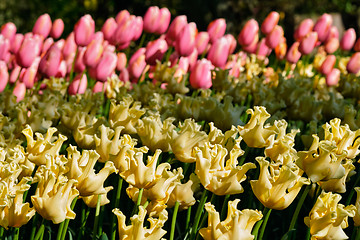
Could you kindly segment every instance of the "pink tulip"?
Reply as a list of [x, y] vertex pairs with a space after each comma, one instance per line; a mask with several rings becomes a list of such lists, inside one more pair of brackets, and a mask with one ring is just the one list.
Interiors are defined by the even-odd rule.
[[287, 47], [286, 38], [283, 36], [279, 43], [274, 50], [275, 50], [275, 52], [277, 59], [282, 60], [284, 59], [286, 55]]
[[87, 78], [86, 74], [80, 73], [75, 76], [73, 80], [70, 84], [68, 88], [68, 92], [70, 95], [83, 94], [85, 93], [87, 86]]
[[66, 59], [71, 55], [72, 55], [76, 52], [77, 46], [75, 42], [74, 36], [74, 32], [71, 32], [66, 39], [63, 49], [63, 54], [65, 59]]
[[138, 40], [140, 37], [143, 31], [143, 21], [142, 17], [138, 16], [139, 17], [134, 18], [132, 21], [135, 26], [135, 28], [133, 36], [131, 40], [134, 41]]
[[159, 25], [157, 29], [153, 32], [160, 35], [165, 33], [169, 26], [171, 18], [171, 14], [168, 8], [161, 8], [160, 11], [159, 17], [158, 22], [159, 20]]
[[355, 43], [356, 39], [356, 33], [354, 29], [353, 28], [349, 28], [344, 34], [340, 42], [340, 47], [342, 50], [349, 51], [352, 49]]
[[103, 25], [101, 29], [104, 35], [104, 39], [108, 41], [111, 41], [112, 39], [112, 37], [117, 27], [117, 24], [114, 18], [108, 18]]
[[5, 62], [4, 61], [0, 61], [0, 92], [3, 92], [9, 81], [9, 74], [7, 66]]
[[14, 54], [16, 54], [20, 48], [22, 44], [24, 37], [24, 35], [19, 33], [14, 36], [13, 40], [10, 44], [10, 52]]
[[127, 68], [123, 68], [125, 69], [122, 69], [119, 75], [119, 79], [123, 82], [128, 82], [129, 80], [129, 72]]
[[130, 14], [127, 10], [123, 10], [119, 12], [115, 18], [116, 21], [118, 25], [122, 24], [128, 20], [130, 16]]
[[210, 61], [204, 58], [202, 59], [197, 61], [195, 66], [193, 70], [191, 71], [189, 81], [192, 87], [196, 89], [207, 89], [211, 87], [212, 85], [212, 78], [211, 71], [213, 67], [212, 66]]
[[75, 23], [74, 32], [74, 37], [75, 43], [79, 46], [86, 46], [91, 42], [93, 35], [95, 32], [95, 23], [91, 16], [88, 14], [80, 18], [76, 24]]
[[306, 35], [312, 31], [314, 24], [313, 20], [309, 18], [305, 19], [304, 19], [296, 29], [294, 33], [294, 37], [297, 41], [301, 41]]
[[116, 68], [119, 72], [120, 71], [125, 68], [126, 68], [127, 60], [126, 54], [122, 52], [118, 52], [120, 53], [117, 53], [117, 64]]
[[145, 61], [150, 65], [155, 65], [157, 60], [161, 61], [165, 53], [168, 49], [168, 46], [165, 40], [160, 38], [161, 39], [158, 39], [148, 43], [146, 47], [145, 57]]
[[360, 39], [359, 37], [355, 43], [354, 47], [354, 51], [359, 52], [360, 50]]
[[32, 64], [29, 68], [23, 68], [20, 73], [19, 78], [19, 80], [25, 84], [26, 88], [30, 89], [31, 88], [33, 87], [35, 82], [36, 82], [37, 78], [38, 71], [39, 65], [41, 59], [40, 57], [36, 57]]
[[[134, 37], [135, 31], [137, 26], [133, 23], [135, 23], [134, 21], [130, 19], [118, 25], [113, 35], [112, 39], [112, 43], [116, 45], [119, 45], [130, 44], [131, 41]], [[122, 47], [118, 50], [125, 49], [128, 45], [126, 47]]]
[[10, 40], [11, 42], [15, 36], [17, 29], [15, 24], [11, 22], [9, 22], [7, 23], [3, 25], [2, 25], [0, 34], [5, 38]]
[[299, 48], [300, 43], [298, 42], [294, 42], [292, 46], [291, 46], [287, 52], [286, 56], [286, 60], [291, 63], [297, 63], [301, 56], [301, 53], [298, 48]]
[[232, 34], [228, 34], [224, 35], [224, 36], [228, 42], [230, 46], [229, 49], [229, 55], [233, 53], [234, 52], [236, 48], [237, 42], [235, 38]]
[[65, 59], [64, 61], [63, 59], [60, 63], [58, 70], [58, 71], [55, 76], [55, 77], [59, 78], [63, 78], [65, 77], [67, 72], [67, 67]]
[[26, 87], [24, 83], [22, 82], [17, 82], [13, 90], [13, 95], [17, 96], [16, 97], [16, 101], [19, 102], [24, 99], [26, 92]]
[[103, 55], [100, 60], [96, 67], [96, 79], [103, 82], [107, 81], [107, 79], [115, 70], [117, 62], [117, 57], [116, 53], [107, 51], [103, 53]]
[[93, 94], [94, 93], [104, 92], [106, 89], [107, 82], [105, 82], [97, 81], [94, 86], [92, 90]]
[[258, 35], [256, 35], [256, 36], [251, 44], [243, 46], [242, 47], [243, 50], [248, 53], [256, 53], [258, 45]]
[[182, 69], [185, 73], [189, 70], [190, 64], [189, 62], [189, 58], [185, 57], [180, 57], [178, 63], [177, 62], [178, 68], [178, 69]]
[[144, 16], [144, 31], [148, 33], [155, 33], [155, 32], [159, 27], [160, 24], [159, 19], [160, 15], [160, 11], [159, 7], [155, 6], [152, 6], [148, 8]]
[[[270, 34], [278, 23], [279, 21], [280, 16], [278, 12], [272, 11], [265, 19], [262, 24], [261, 26], [261, 30], [265, 35]], [[273, 46], [272, 48], [274, 48]]]
[[194, 68], [196, 63], [198, 59], [198, 53], [195, 47], [193, 51], [188, 57], [187, 55], [187, 57], [189, 61], [189, 69], [190, 71]]
[[265, 42], [266, 42], [266, 40], [264, 37], [258, 44], [257, 52], [256, 52], [258, 57], [262, 57], [263, 58], [271, 54], [272, 49], [267, 46]]
[[9, 53], [10, 47], [10, 43], [9, 39], [6, 38], [1, 35], [0, 36], [0, 61], [3, 60], [5, 60], [7, 56]]
[[20, 72], [22, 68], [18, 65], [14, 67], [10, 74], [9, 82], [12, 84], [16, 82], [18, 80], [20, 73]]
[[229, 55], [230, 45], [228, 41], [225, 37], [221, 37], [213, 43], [209, 50], [207, 55], [207, 59], [210, 60], [213, 65], [217, 67], [223, 68], [225, 65], [227, 61]]
[[269, 34], [267, 34], [266, 39], [266, 44], [269, 48], [274, 49], [280, 42], [284, 34], [283, 28], [280, 26], [278, 25], [277, 24]]
[[210, 42], [213, 43], [218, 39], [224, 35], [226, 30], [226, 22], [224, 18], [218, 18], [220, 19], [216, 19], [211, 22], [210, 23], [207, 28], [207, 32], [208, 32], [210, 38]]
[[210, 39], [209, 36], [208, 32], [199, 32], [196, 37], [195, 44], [195, 46], [199, 54], [201, 54], [205, 51], [208, 46], [209, 40]]
[[312, 52], [315, 47], [318, 40], [318, 36], [317, 32], [310, 32], [307, 36], [302, 39], [299, 46], [299, 51], [304, 55], [306, 55]]
[[349, 73], [357, 74], [360, 70], [360, 52], [357, 52], [353, 54], [350, 59], [348, 63], [346, 68]]
[[333, 86], [337, 85], [340, 79], [340, 73], [341, 73], [339, 69], [333, 68], [330, 73], [326, 75], [326, 84], [329, 86]]
[[33, 34], [37, 34], [43, 36], [44, 40], [48, 36], [51, 30], [52, 26], [52, 22], [50, 17], [49, 14], [43, 14], [37, 19], [32, 30]]
[[195, 48], [195, 43], [197, 31], [196, 24], [192, 22], [183, 27], [183, 28], [179, 33], [176, 38], [175, 49], [179, 54], [183, 56], [187, 56], [191, 54]]
[[332, 38], [339, 38], [339, 32], [337, 27], [335, 26], [331, 26], [329, 34], [327, 39], [325, 40], [327, 41]]
[[324, 61], [323, 62], [319, 70], [322, 74], [326, 75], [330, 74], [330, 73], [333, 69], [335, 65], [336, 61], [336, 57], [333, 55], [328, 55]]
[[41, 51], [41, 55], [45, 54], [54, 43], [54, 42], [53, 38], [50, 37], [46, 39], [45, 40], [43, 43]]
[[175, 46], [175, 44], [177, 36], [183, 28], [184, 26], [188, 24], [187, 22], [187, 18], [185, 15], [181, 15], [176, 17], [174, 17], [176, 18], [172, 21], [166, 34], [166, 38], [165, 38], [168, 44], [168, 45]]
[[65, 44], [65, 40], [64, 39], [60, 39], [53, 44], [56, 45], [62, 52]]
[[79, 47], [78, 50], [78, 52], [76, 56], [74, 67], [75, 72], [81, 73], [82, 72], [85, 70], [86, 66], [84, 62], [84, 56], [86, 49], [86, 47]]
[[339, 39], [337, 38], [332, 38], [328, 40], [327, 41], [325, 44], [325, 51], [329, 54], [331, 54], [335, 52], [339, 47]]
[[51, 29], [50, 36], [55, 39], [59, 38], [62, 34], [64, 29], [64, 24], [63, 20], [59, 18], [54, 21]]
[[46, 53], [41, 59], [39, 66], [39, 69], [41, 73], [48, 77], [55, 76], [58, 72], [62, 58], [62, 54], [60, 49], [55, 45], [53, 45]]
[[140, 48], [133, 54], [129, 61], [128, 68], [129, 74], [132, 80], [138, 80], [142, 74], [145, 68], [146, 64], [145, 59], [145, 55], [146, 49], [144, 48]]
[[325, 13], [318, 19], [313, 28], [313, 31], [318, 33], [318, 39], [320, 42], [324, 42], [327, 38], [330, 32], [331, 26], [333, 21], [331, 15]]
[[86, 48], [83, 58], [84, 64], [89, 67], [96, 67], [96, 66], [100, 60], [101, 57], [103, 53], [103, 48], [102, 41], [99, 41], [95, 39], [91, 41], [91, 42]]
[[249, 21], [248, 20], [238, 36], [238, 41], [240, 45], [245, 46], [252, 44], [256, 38], [257, 34], [258, 36], [259, 26], [257, 20], [251, 19]]
[[25, 37], [20, 48], [17, 53], [16, 56], [17, 63], [21, 66], [25, 68], [30, 67], [36, 57], [40, 54], [42, 43], [40, 39], [35, 35], [36, 36], [29, 37]]

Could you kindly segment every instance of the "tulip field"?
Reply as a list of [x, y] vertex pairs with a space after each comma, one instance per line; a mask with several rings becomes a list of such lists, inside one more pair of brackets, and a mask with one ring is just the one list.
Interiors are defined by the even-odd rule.
[[352, 27], [340, 35], [331, 15], [326, 13], [315, 19], [305, 18], [296, 27], [293, 42], [285, 38], [281, 15], [271, 11], [264, 20], [248, 19], [236, 35], [228, 33], [226, 20], [221, 18], [212, 20], [205, 31], [199, 30], [195, 22], [189, 22], [186, 15], [173, 16], [168, 9], [152, 6], [141, 16], [135, 16], [125, 9], [107, 19], [102, 26], [96, 26], [92, 15], [86, 14], [78, 20], [70, 34], [64, 35], [63, 19], [52, 19], [47, 13], [38, 17], [31, 32], [19, 33], [15, 24], [9, 21], [1, 26], [0, 51], [0, 240], [79, 239], [136, 239], [140, 240], [175, 239], [230, 239], [234, 240], [267, 239], [291, 240], [300, 239], [360, 239], [360, 38]]

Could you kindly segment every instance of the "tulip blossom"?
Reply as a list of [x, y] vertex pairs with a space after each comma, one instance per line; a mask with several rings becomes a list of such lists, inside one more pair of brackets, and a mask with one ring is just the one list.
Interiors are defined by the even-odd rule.
[[356, 33], [354, 29], [353, 28], [349, 28], [344, 34], [340, 42], [340, 47], [342, 50], [349, 51], [352, 49], [355, 43], [356, 39]]
[[333, 68], [330, 73], [329, 72], [326, 76], [326, 84], [329, 86], [336, 86], [340, 80], [340, 75], [341, 73], [339, 69], [335, 68]]
[[199, 54], [201, 54], [205, 51], [206, 51], [208, 46], [209, 40], [209, 34], [206, 32], [199, 32], [196, 37], [195, 44], [195, 46]]
[[32, 32], [35, 34], [41, 35], [44, 39], [48, 36], [51, 30], [52, 26], [51, 18], [50, 18], [49, 14], [43, 14], [37, 19], [34, 25]]
[[76, 51], [77, 47], [74, 38], [74, 32], [71, 32], [66, 39], [65, 42], [64, 46], [62, 52], [63, 50], [63, 55], [65, 59], [68, 59], [68, 57], [73, 55]]
[[224, 37], [220, 37], [222, 38], [217, 39], [211, 46], [209, 50], [207, 55], [207, 59], [211, 61], [214, 66], [217, 67], [223, 68], [225, 65], [227, 61], [229, 55], [230, 47], [230, 42]]
[[170, 23], [171, 15], [170, 11], [166, 8], [163, 8], [159, 9], [159, 7], [155, 6], [150, 6], [144, 16], [144, 31], [150, 33], [162, 34], [165, 33]]
[[301, 40], [299, 47], [299, 51], [304, 55], [306, 55], [312, 52], [315, 47], [318, 40], [317, 32], [311, 32]]
[[129, 19], [121, 24], [118, 24], [118, 25], [112, 37], [112, 42], [117, 45], [121, 46], [119, 50], [125, 49], [134, 37], [135, 35], [136, 28], [135, 19], [133, 18], [129, 18]]
[[0, 61], [0, 93], [3, 92], [9, 81], [9, 74], [7, 66], [5, 62], [4, 61]]
[[128, 10], [125, 10], [125, 9], [121, 11], [116, 15], [115, 19], [117, 24], [120, 24], [118, 25], [122, 24], [127, 21], [130, 17], [130, 12], [129, 14]]
[[245, 25], [238, 36], [238, 40], [239, 44], [243, 46], [247, 46], [251, 44], [254, 40], [258, 34], [259, 26], [257, 21], [253, 19], [247, 21]]
[[26, 88], [30, 89], [31, 88], [33, 87], [35, 82], [37, 81], [37, 77], [38, 69], [40, 61], [40, 57], [36, 57], [34, 60], [34, 61], [30, 67], [25, 69], [25, 68], [22, 69], [19, 76], [19, 80], [25, 84]]
[[35, 36], [31, 37], [25, 37], [20, 48], [17, 53], [16, 56], [17, 63], [22, 67], [26, 68], [31, 66], [35, 58], [40, 54], [41, 50], [42, 41], [39, 37]]
[[140, 48], [132, 55], [129, 61], [128, 68], [131, 78], [137, 81], [140, 77], [142, 74], [144, 70], [146, 65], [145, 56], [146, 48]]
[[306, 35], [312, 31], [314, 24], [312, 19], [308, 18], [306, 19], [304, 19], [296, 29], [294, 33], [294, 37], [297, 41], [301, 41]]
[[224, 18], [218, 18], [220, 19], [216, 19], [211, 22], [210, 23], [207, 28], [207, 33], [209, 34], [210, 42], [213, 43], [218, 39], [224, 35], [226, 30], [226, 22]]
[[175, 49], [180, 55], [185, 56], [189, 56], [193, 51], [195, 47], [195, 43], [197, 32], [196, 24], [193, 22], [184, 26], [177, 36], [176, 35]]
[[261, 32], [265, 34], [266, 35], [270, 34], [278, 23], [279, 21], [280, 16], [278, 12], [273, 11], [271, 12], [270, 12], [263, 22], [261, 26]]
[[87, 78], [86, 74], [81, 73], [76, 75], [73, 80], [70, 84], [68, 88], [68, 92], [70, 95], [83, 94], [84, 94], [87, 88]]
[[201, 228], [199, 231], [200, 235], [206, 240], [219, 239], [229, 240], [233, 239], [242, 240], [251, 240], [255, 237], [251, 234], [255, 223], [259, 221], [263, 216], [260, 211], [256, 210], [245, 209], [241, 211], [236, 208], [240, 200], [236, 199], [233, 201], [229, 201], [228, 204], [227, 218], [223, 221], [220, 220], [220, 214], [215, 210], [215, 206], [209, 202], [205, 204], [205, 209], [208, 214], [208, 228]]
[[59, 38], [62, 34], [64, 29], [64, 24], [63, 20], [59, 18], [60, 19], [57, 19], [53, 22], [52, 27], [50, 32], [50, 36], [55, 39]]
[[207, 89], [211, 87], [212, 85], [212, 80], [211, 71], [213, 67], [210, 61], [204, 58], [205, 59], [198, 60], [195, 65], [193, 70], [191, 71], [190, 76], [190, 80], [189, 80], [192, 87], [197, 89], [198, 88]]
[[154, 41], [148, 43], [146, 47], [145, 57], [145, 61], [149, 64], [151, 65], [155, 65], [157, 60], [160, 61], [161, 61], [165, 53], [168, 49], [168, 46], [165, 40], [163, 39], [158, 39]]
[[184, 26], [188, 24], [187, 22], [187, 18], [185, 15], [182, 15], [175, 17], [173, 21], [172, 21], [166, 34], [166, 38], [165, 38], [168, 44], [168, 45], [175, 46], [175, 44], [177, 36], [183, 28]]
[[[75, 56], [74, 71], [80, 73], [81, 73], [85, 70], [86, 66], [84, 62], [84, 56], [86, 49], [86, 47], [79, 47], [77, 51], [78, 51], [76, 55]], [[71, 69], [73, 64], [71, 60], [71, 63], [69, 67], [71, 67], [68, 71], [70, 72]]]
[[10, 52], [14, 54], [18, 54], [17, 53], [21, 46], [24, 39], [24, 35], [19, 33], [14, 36], [14, 38], [10, 44]]
[[5, 38], [10, 40], [11, 42], [15, 36], [17, 29], [15, 24], [11, 22], [8, 22], [1, 26], [1, 29], [0, 34]]
[[90, 43], [95, 32], [95, 22], [89, 14], [86, 14], [78, 20], [74, 27], [74, 39], [75, 43], [79, 46], [86, 46]]
[[322, 192], [318, 198], [315, 204], [311, 210], [308, 217], [305, 217], [304, 221], [306, 225], [310, 228], [311, 239], [349, 239], [343, 230], [343, 229], [348, 227], [348, 217], [354, 217], [356, 208], [353, 205], [345, 206], [339, 203], [341, 196], [338, 194]]
[[360, 227], [360, 187], [356, 187], [354, 188], [357, 194], [356, 203], [355, 202], [356, 211], [355, 216], [353, 218], [354, 222], [354, 226], [358, 227], [359, 225]]
[[62, 54], [60, 49], [55, 45], [53, 45], [42, 58], [39, 64], [39, 70], [48, 77], [56, 75], [59, 69], [61, 61], [62, 61]]
[[102, 41], [100, 41], [95, 39], [93, 40], [92, 40], [88, 46], [87, 46], [83, 56], [83, 61], [86, 66], [91, 67], [96, 67], [96, 66], [99, 62], [103, 53], [103, 48]]
[[280, 42], [281, 41], [284, 34], [283, 28], [281, 26], [277, 25], [273, 27], [273, 29], [266, 37], [266, 45], [270, 48], [274, 49]]
[[292, 46], [291, 46], [287, 52], [286, 56], [286, 60], [291, 63], [297, 63], [301, 56], [301, 52], [299, 51], [299, 47], [300, 43], [298, 42], [294, 42]]
[[280, 60], [283, 60], [285, 58], [287, 51], [287, 47], [286, 38], [284, 37], [282, 37], [279, 44], [276, 46], [274, 50], [277, 58]]
[[331, 54], [335, 52], [339, 47], [339, 39], [337, 38], [330, 38], [325, 44], [325, 51], [329, 54]]
[[258, 43], [257, 49], [256, 53], [259, 58], [263, 60], [263, 59], [271, 53], [272, 49], [267, 46], [266, 43], [266, 39], [264, 38], [259, 42]]
[[131, 40], [134, 41], [135, 41], [139, 39], [143, 31], [143, 21], [142, 17], [138, 16], [133, 19], [133, 23], [135, 26], [135, 28], [133, 36]]
[[41, 55], [45, 54], [50, 48], [54, 43], [54, 39], [50, 37], [46, 39], [45, 40], [43, 43], [41, 51]]
[[358, 38], [355, 43], [354, 46], [354, 51], [359, 52], [360, 50], [360, 38]]
[[104, 35], [104, 39], [108, 41], [111, 41], [112, 39], [112, 37], [117, 27], [117, 23], [115, 19], [111, 17], [106, 20], [101, 29], [101, 30]]
[[357, 52], [353, 54], [350, 59], [348, 63], [347, 64], [346, 68], [349, 73], [357, 74], [360, 70], [360, 52]]
[[4, 60], [6, 59], [8, 54], [9, 54], [10, 47], [10, 43], [9, 39], [6, 38], [1, 35], [0, 36], [0, 60]]
[[16, 101], [18, 102], [24, 99], [26, 92], [26, 85], [22, 82], [17, 82], [13, 90], [13, 95], [17, 96], [16, 97]]
[[103, 124], [99, 126], [100, 136], [95, 135], [94, 138], [96, 146], [95, 150], [98, 154], [99, 152], [100, 157], [98, 161], [104, 163], [109, 160], [110, 154], [113, 155], [117, 155], [121, 149], [122, 139], [121, 140], [120, 135], [121, 131], [125, 128], [122, 126], [116, 126], [115, 131], [108, 127], [105, 127]]
[[319, 70], [322, 74], [326, 75], [330, 73], [334, 67], [335, 63], [336, 63], [336, 59], [335, 55], [328, 55], [321, 65], [320, 69]]
[[331, 15], [325, 13], [318, 19], [313, 28], [313, 32], [317, 32], [318, 38], [319, 41], [323, 42], [328, 38], [333, 20], [331, 16]]
[[120, 71], [126, 68], [127, 63], [127, 59], [126, 54], [122, 52], [118, 52], [117, 55], [117, 64], [116, 68], [119, 72]]

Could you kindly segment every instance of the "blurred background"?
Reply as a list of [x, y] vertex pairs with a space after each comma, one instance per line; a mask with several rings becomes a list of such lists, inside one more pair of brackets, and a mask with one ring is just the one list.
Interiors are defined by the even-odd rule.
[[353, 27], [359, 35], [359, 30], [360, 0], [297, 0], [293, 1], [283, 0], [273, 0], [269, 1], [255, 0], [131, 0], [40, 0], [0, 0], [0, 25], [10, 21], [14, 22], [18, 28], [18, 32], [25, 33], [31, 31], [37, 17], [45, 13], [49, 13], [51, 19], [62, 18], [65, 24], [65, 29], [63, 37], [68, 35], [73, 29], [74, 25], [80, 17], [88, 13], [92, 15], [96, 22], [96, 27], [98, 31], [104, 22], [109, 17], [115, 17], [117, 13], [123, 9], [127, 9], [131, 14], [143, 16], [149, 6], [156, 5], [160, 7], [168, 7], [172, 14], [172, 17], [183, 14], [187, 16], [189, 21], [195, 21], [199, 30], [206, 30], [207, 25], [213, 20], [217, 18], [225, 18], [227, 22], [227, 32], [237, 36], [246, 20], [254, 18], [260, 22], [264, 19], [269, 12], [274, 10], [280, 13], [281, 18], [279, 23], [284, 27], [286, 37], [288, 41], [292, 41], [294, 28], [304, 17], [311, 17], [315, 19], [323, 13], [335, 13], [336, 25], [341, 28], [341, 24], [345, 29]]

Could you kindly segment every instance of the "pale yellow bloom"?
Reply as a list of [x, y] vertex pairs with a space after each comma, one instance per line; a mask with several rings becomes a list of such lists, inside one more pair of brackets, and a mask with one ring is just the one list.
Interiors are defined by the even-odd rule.
[[357, 194], [356, 203], [355, 202], [356, 211], [355, 216], [353, 218], [354, 222], [354, 226], [358, 227], [359, 225], [360, 227], [360, 187], [356, 187], [354, 188]]
[[[86, 197], [81, 197], [86, 205], [91, 208], [96, 208], [98, 200], [98, 196], [100, 195], [91, 195]], [[100, 206], [103, 206], [109, 203], [110, 203], [110, 201], [107, 197], [107, 193], [114, 188], [111, 186], [109, 186], [104, 188], [106, 191], [106, 193], [105, 194], [101, 194], [100, 197]]]
[[251, 233], [254, 224], [258, 221], [263, 217], [262, 213], [257, 210], [252, 210], [246, 209], [241, 211], [237, 209], [237, 205], [240, 200], [236, 198], [236, 200], [228, 202], [228, 210], [227, 217], [224, 221], [220, 222], [220, 214], [216, 211], [214, 206], [209, 202], [205, 204], [205, 209], [208, 213], [208, 227], [200, 229], [200, 235], [206, 240], [234, 240], [232, 239], [241, 240], [251, 240], [255, 238]]
[[340, 163], [345, 159], [347, 154], [345, 150], [340, 154], [336, 154], [337, 147], [334, 141], [330, 141], [326, 140], [319, 141], [319, 137], [313, 133], [313, 143], [308, 151], [302, 151], [298, 152], [298, 157], [296, 163], [307, 175], [311, 180], [313, 182], [323, 181], [335, 178], [340, 178], [344, 176], [345, 172], [345, 168]]
[[120, 137], [121, 131], [125, 128], [121, 126], [115, 127], [115, 131], [109, 128], [104, 125], [99, 126], [100, 135], [100, 139], [96, 134], [94, 137], [95, 142], [96, 146], [95, 151], [100, 154], [99, 162], [105, 163], [105, 162], [109, 160], [110, 154], [112, 155], [116, 155], [119, 153], [121, 146], [121, 141]]
[[310, 228], [311, 240], [322, 239], [349, 239], [343, 230], [343, 229], [348, 227], [348, 217], [354, 217], [355, 213], [355, 206], [351, 205], [345, 207], [344, 205], [338, 203], [342, 197], [338, 194], [334, 194], [330, 192], [326, 193], [322, 192], [318, 198], [315, 204], [310, 212], [309, 217], [305, 217], [304, 221], [306, 225]]
[[240, 135], [249, 147], [260, 148], [267, 147], [270, 143], [268, 139], [270, 136], [278, 133], [278, 129], [275, 125], [271, 126], [269, 124], [265, 124], [265, 122], [271, 115], [266, 111], [265, 107], [259, 106], [255, 106], [253, 111], [251, 108], [246, 111], [247, 114], [251, 114], [251, 118], [245, 126], [238, 126], [238, 128]]
[[54, 156], [59, 155], [59, 152], [62, 145], [67, 139], [67, 137], [61, 134], [59, 134], [57, 141], [53, 141], [53, 134], [58, 130], [55, 128], [49, 128], [45, 136], [45, 137], [41, 134], [37, 132], [35, 133], [36, 137], [35, 141], [33, 137], [33, 132], [30, 126], [28, 124], [22, 132], [25, 136], [27, 140], [27, 146], [26, 151], [28, 155], [27, 156], [29, 160], [37, 165], [42, 165], [46, 164], [46, 160], [45, 155], [48, 154]]
[[259, 179], [250, 181], [253, 192], [258, 199], [265, 207], [273, 209], [281, 210], [287, 208], [293, 201], [299, 192], [301, 188], [304, 184], [310, 184], [309, 180], [301, 176], [303, 171], [294, 165], [292, 166], [284, 165], [279, 169], [278, 165], [271, 164], [263, 157], [257, 157], [256, 159], [260, 166], [260, 172]]
[[118, 209], [113, 209], [113, 213], [117, 216], [118, 222], [119, 240], [159, 240], [167, 233], [162, 228], [167, 220], [167, 213], [160, 214], [159, 218], [155, 218], [149, 217], [148, 220], [151, 223], [149, 228], [143, 226], [145, 220], [146, 214], [146, 210], [141, 206], [139, 206], [139, 214], [135, 215], [130, 218], [131, 222], [131, 225], [127, 226], [125, 222], [127, 217]]
[[184, 162], [190, 163], [196, 161], [193, 152], [194, 147], [201, 146], [203, 145], [207, 137], [206, 133], [200, 130], [201, 126], [196, 123], [193, 119], [186, 119], [183, 124], [179, 124], [180, 131], [171, 136], [171, 140], [170, 142], [171, 148], [176, 157], [179, 161]]
[[208, 190], [218, 195], [236, 194], [244, 192], [244, 190], [240, 183], [246, 180], [246, 173], [249, 169], [256, 168], [256, 165], [252, 163], [247, 163], [241, 166], [237, 166], [237, 158], [244, 153], [237, 144], [230, 152], [230, 158], [226, 162], [226, 157], [228, 153], [227, 149], [218, 144], [213, 146], [209, 143], [205, 143], [205, 146], [201, 148], [195, 147], [196, 165], [195, 172], [199, 178], [203, 186]]
[[65, 176], [58, 177], [52, 172], [44, 166], [40, 166], [36, 176], [38, 179], [38, 185], [36, 190], [35, 195], [31, 196], [31, 200], [37, 212], [44, 218], [48, 220], [51, 220], [54, 224], [58, 224], [66, 219], [74, 219], [76, 214], [71, 210], [70, 206], [75, 197], [78, 196], [79, 192], [75, 187], [76, 180], [72, 179], [68, 180]]
[[93, 122], [87, 125], [79, 125], [77, 128], [73, 129], [73, 136], [78, 146], [84, 149], [94, 149], [96, 148], [95, 137], [96, 135], [99, 131], [99, 127], [107, 122], [106, 121], [103, 117], [97, 118], [93, 117], [92, 121]]
[[210, 130], [208, 136], [208, 141], [212, 144], [219, 144], [226, 148], [229, 151], [234, 148], [235, 145], [239, 144], [242, 139], [240, 136], [238, 138], [238, 129], [234, 126], [232, 126], [230, 130], [229, 130], [224, 133], [219, 129], [215, 127], [213, 122], [209, 122]]

